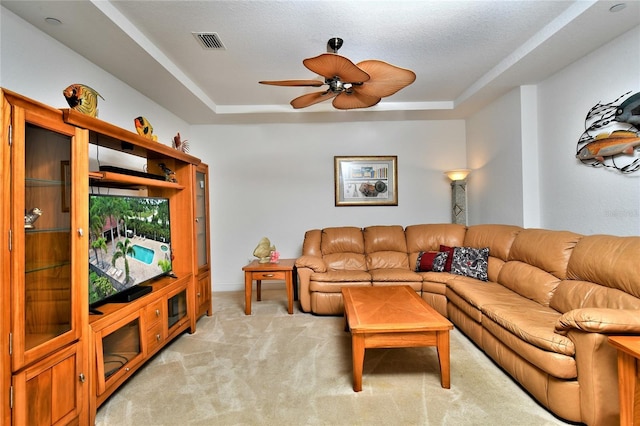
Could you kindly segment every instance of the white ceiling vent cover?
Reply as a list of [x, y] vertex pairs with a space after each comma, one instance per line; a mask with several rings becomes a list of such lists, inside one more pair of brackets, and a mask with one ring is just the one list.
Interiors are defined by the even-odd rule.
[[205, 50], [226, 50], [226, 48], [216, 32], [212, 32], [191, 32]]

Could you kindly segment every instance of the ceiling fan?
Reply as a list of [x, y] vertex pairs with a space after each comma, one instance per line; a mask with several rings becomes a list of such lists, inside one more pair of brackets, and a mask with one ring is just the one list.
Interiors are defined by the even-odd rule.
[[338, 49], [343, 45], [343, 39], [335, 37], [328, 40], [328, 45], [334, 53], [327, 53], [311, 58], [304, 59], [303, 64], [310, 70], [324, 77], [324, 82], [319, 80], [297, 80], [259, 81], [260, 84], [283, 86], [297, 86], [320, 87], [325, 85], [329, 86], [327, 90], [305, 94], [294, 99], [289, 103], [296, 109], [307, 107], [326, 100], [333, 99], [332, 103], [335, 108], [345, 110], [370, 107], [375, 105], [384, 97], [388, 97], [414, 82], [416, 77], [413, 71], [395, 66], [379, 60], [366, 60], [356, 65], [348, 59], [337, 54]]

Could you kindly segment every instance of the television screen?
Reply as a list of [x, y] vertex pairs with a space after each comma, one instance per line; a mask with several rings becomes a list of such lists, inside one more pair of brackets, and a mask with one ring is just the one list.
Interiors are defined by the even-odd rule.
[[168, 198], [114, 195], [90, 194], [89, 203], [89, 219], [90, 233], [89, 256], [89, 304], [92, 309], [102, 304], [113, 301], [120, 301], [125, 294], [141, 290], [138, 286], [152, 279], [171, 272], [171, 239], [169, 209], [169, 202]]

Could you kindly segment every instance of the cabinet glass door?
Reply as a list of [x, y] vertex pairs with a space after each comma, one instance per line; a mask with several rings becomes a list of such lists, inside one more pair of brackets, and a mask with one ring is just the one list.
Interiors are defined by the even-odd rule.
[[[13, 212], [12, 225], [12, 296], [15, 300], [13, 313], [13, 371], [77, 339], [80, 335], [79, 312], [83, 305], [79, 303], [78, 294], [73, 285], [74, 273], [73, 265], [81, 260], [72, 254], [78, 248], [79, 242], [73, 229], [83, 232], [74, 218], [75, 203], [73, 203], [75, 171], [71, 166], [74, 156], [71, 148], [82, 139], [82, 132], [71, 126], [43, 121], [44, 126], [28, 121], [29, 115], [22, 122], [20, 109], [16, 107], [14, 119], [14, 140], [12, 148], [12, 208]], [[34, 121], [39, 121], [38, 116], [34, 116]]]
[[208, 168], [204, 165], [200, 165], [196, 171], [195, 194], [195, 209], [196, 233], [197, 265], [199, 269], [205, 268], [209, 262], [209, 245], [207, 216], [208, 206], [207, 188], [208, 182]]

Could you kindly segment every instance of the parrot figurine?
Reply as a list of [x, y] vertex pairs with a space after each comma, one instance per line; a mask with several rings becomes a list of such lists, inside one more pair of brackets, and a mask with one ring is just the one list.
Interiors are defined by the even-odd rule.
[[173, 148], [182, 152], [187, 153], [188, 153], [189, 149], [189, 145], [187, 140], [181, 140], [181, 137], [179, 131], [175, 137], [174, 135], [173, 142]]
[[177, 183], [177, 180], [174, 172], [165, 165], [165, 163], [159, 163], [158, 165], [162, 170], [165, 175], [165, 180], [169, 182], [172, 182]]
[[97, 91], [88, 86], [80, 84], [72, 84], [63, 90], [63, 95], [71, 108], [91, 117], [97, 117], [98, 113], [97, 104], [98, 106], [98, 97], [104, 99]]
[[153, 127], [144, 116], [140, 116], [136, 118], [135, 117], [134, 122], [137, 133], [141, 136], [154, 141], [157, 141], [157, 136], [153, 134]]

